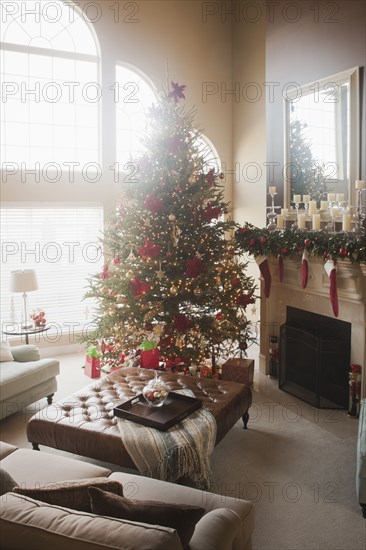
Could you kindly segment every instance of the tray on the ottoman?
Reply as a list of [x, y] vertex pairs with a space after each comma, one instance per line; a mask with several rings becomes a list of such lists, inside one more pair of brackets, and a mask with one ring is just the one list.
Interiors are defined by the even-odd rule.
[[114, 415], [120, 417], [154, 428], [164, 431], [178, 423], [190, 414], [198, 409], [202, 406], [202, 400], [173, 392], [169, 392], [167, 399], [162, 406], [156, 407], [149, 405], [145, 400], [142, 393], [123, 403], [114, 408]]

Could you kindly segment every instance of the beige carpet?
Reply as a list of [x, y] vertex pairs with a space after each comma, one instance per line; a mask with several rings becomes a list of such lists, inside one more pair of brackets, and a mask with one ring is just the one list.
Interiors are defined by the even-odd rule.
[[[248, 431], [244, 431], [240, 420], [216, 448], [213, 457], [213, 491], [223, 495], [222, 502], [225, 507], [225, 495], [255, 501], [256, 525], [253, 540], [254, 550], [366, 550], [366, 520], [362, 518], [355, 491], [355, 479], [357, 420], [348, 419], [345, 411], [332, 411], [315, 409], [277, 389], [277, 380], [271, 380], [255, 371], [254, 402], [250, 412], [251, 418]], [[61, 368], [56, 399], [65, 397], [77, 389], [93, 381], [81, 369], [84, 359], [82, 354], [59, 356]], [[44, 400], [28, 407], [26, 415], [14, 415], [0, 422], [1, 440], [20, 446], [28, 446], [25, 433], [27, 418], [45, 404]], [[57, 451], [43, 447], [43, 451], [53, 453]]]

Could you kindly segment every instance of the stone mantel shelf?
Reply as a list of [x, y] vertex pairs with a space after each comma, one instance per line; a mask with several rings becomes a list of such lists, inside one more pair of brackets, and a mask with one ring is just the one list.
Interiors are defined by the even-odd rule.
[[[301, 256], [297, 258], [284, 258], [284, 274], [282, 283], [279, 279], [278, 258], [274, 256], [268, 257], [272, 283], [269, 297], [265, 298], [263, 290], [264, 284], [261, 278], [261, 287], [260, 360], [259, 369], [265, 374], [269, 356], [269, 340], [272, 335], [279, 335], [279, 327], [286, 322], [286, 307], [292, 307], [326, 316], [335, 319], [331, 305], [329, 295], [330, 285], [329, 278], [324, 268], [324, 262], [322, 258], [308, 257], [308, 284], [304, 290], [301, 284]], [[337, 273], [337, 287], [339, 307], [338, 320], [351, 323], [351, 362], [362, 366], [362, 384], [361, 395], [366, 398], [366, 263], [352, 263], [347, 259], [336, 261]]]
[[[284, 261], [284, 273], [283, 282], [280, 282], [278, 271], [278, 259], [272, 255], [269, 259], [272, 284], [284, 284], [289, 287], [299, 288], [303, 292], [329, 295], [329, 279], [324, 268], [324, 261], [319, 258], [308, 257], [308, 261], [309, 271], [307, 288], [301, 289], [301, 271], [302, 263], [301, 258], [286, 258]], [[347, 259], [336, 261], [337, 275], [337, 283], [338, 297], [342, 297], [346, 300], [353, 300], [366, 302], [366, 263], [359, 264], [353, 263]]]

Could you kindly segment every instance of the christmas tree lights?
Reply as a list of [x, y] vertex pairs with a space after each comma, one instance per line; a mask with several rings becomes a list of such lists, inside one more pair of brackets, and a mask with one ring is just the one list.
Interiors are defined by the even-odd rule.
[[132, 183], [128, 177], [123, 185], [121, 200], [114, 217], [110, 219], [102, 240], [106, 259], [103, 271], [90, 278], [87, 296], [98, 299], [98, 308], [94, 321], [95, 328], [87, 337], [88, 343], [113, 342], [108, 348], [109, 356], [114, 362], [140, 348], [143, 341], [155, 341], [159, 349], [160, 357], [167, 367], [181, 364], [196, 365], [209, 358], [214, 361], [222, 352], [237, 349], [244, 350], [253, 339], [246, 313], [247, 306], [255, 301], [253, 279], [246, 274], [247, 265], [240, 257], [241, 251], [233, 232], [239, 228], [228, 216], [230, 212], [229, 204], [224, 201], [223, 176], [212, 168], [208, 170], [200, 143], [201, 133], [193, 128], [194, 110], [187, 111], [182, 105], [184, 86], [173, 83], [172, 90], [160, 96], [159, 102], [151, 108], [148, 114], [148, 127], [144, 141], [146, 151], [138, 161], [138, 178]]

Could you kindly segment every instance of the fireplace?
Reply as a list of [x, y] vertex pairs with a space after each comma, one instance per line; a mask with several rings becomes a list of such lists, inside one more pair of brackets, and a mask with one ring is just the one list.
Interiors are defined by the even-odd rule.
[[[324, 269], [323, 262], [319, 259], [309, 259], [309, 274], [307, 287], [302, 290], [301, 279], [301, 261], [293, 259], [286, 259], [284, 263], [284, 271], [283, 282], [279, 281], [278, 270], [278, 259], [272, 257], [269, 262], [272, 281], [270, 296], [265, 299], [262, 287], [261, 292], [260, 314], [261, 318], [260, 329], [260, 347], [259, 368], [262, 373], [267, 374], [267, 367], [269, 360], [270, 336], [276, 336], [280, 342], [281, 336], [281, 327], [291, 321], [292, 324], [296, 322], [292, 316], [288, 317], [288, 313], [292, 309], [301, 310], [305, 327], [300, 327], [305, 331], [312, 327], [313, 321], [309, 321], [307, 315], [313, 313], [324, 318], [320, 321], [321, 343], [310, 342], [308, 347], [320, 347], [324, 351], [329, 333], [327, 326], [330, 321], [341, 322], [340, 327], [345, 323], [350, 331], [350, 352], [347, 352], [347, 372], [352, 364], [359, 364], [362, 368], [362, 380], [361, 397], [366, 397], [366, 265], [352, 264], [348, 261], [338, 261], [337, 266], [337, 281], [339, 308], [338, 318], [334, 317], [329, 297], [329, 278]], [[338, 340], [338, 332], [335, 332], [331, 340]], [[332, 331], [337, 329], [331, 328], [330, 335]]]
[[348, 408], [349, 400], [349, 378], [351, 331], [351, 323], [346, 322], [296, 308], [287, 307], [286, 323], [280, 327], [280, 355], [279, 388], [318, 408]]

